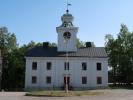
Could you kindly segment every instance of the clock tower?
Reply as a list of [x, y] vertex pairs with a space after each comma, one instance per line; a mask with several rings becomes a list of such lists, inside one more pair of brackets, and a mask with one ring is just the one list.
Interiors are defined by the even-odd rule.
[[74, 17], [69, 13], [69, 10], [66, 10], [66, 13], [61, 17], [62, 23], [59, 27], [56, 28], [58, 35], [58, 52], [67, 52], [65, 51], [70, 52], [76, 52], [77, 50], [76, 44], [77, 38], [78, 27], [75, 27], [72, 22], [73, 22]]

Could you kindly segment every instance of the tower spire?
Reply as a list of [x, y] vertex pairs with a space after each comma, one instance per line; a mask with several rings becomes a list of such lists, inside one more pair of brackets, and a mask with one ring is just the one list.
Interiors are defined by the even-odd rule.
[[69, 13], [69, 6], [71, 6], [71, 5], [68, 1], [68, 0], [67, 1], [67, 3], [66, 8], [67, 8], [66, 12]]

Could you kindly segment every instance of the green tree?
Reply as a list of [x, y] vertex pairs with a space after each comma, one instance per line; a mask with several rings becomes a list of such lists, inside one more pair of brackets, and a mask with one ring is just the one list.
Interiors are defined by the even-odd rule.
[[85, 42], [84, 42], [79, 39], [77, 39], [77, 48], [85, 47]]
[[131, 32], [129, 32], [128, 27], [127, 29], [126, 25], [122, 24], [121, 27], [119, 34], [118, 34], [116, 39], [114, 39], [112, 35], [109, 34], [105, 36], [106, 42], [105, 44], [107, 53], [109, 57], [109, 66], [112, 67], [112, 71], [114, 82], [114, 83], [118, 82], [121, 83], [125, 83], [130, 84], [133, 80], [132, 76], [133, 74], [133, 59], [132, 61], [133, 57], [133, 33]]
[[9, 53], [13, 51], [13, 50], [17, 48], [17, 46], [16, 37], [14, 33], [12, 33], [8, 32], [8, 31], [7, 27], [0, 27], [0, 46], [2, 58], [2, 74], [1, 72], [2, 76], [0, 78], [1, 78], [0, 87], [1, 90], [1, 85], [3, 89], [5, 86], [5, 85], [7, 78], [7, 73], [8, 61], [8, 57]]
[[29, 44], [25, 45], [24, 45], [13, 50], [8, 55], [8, 67], [6, 71], [7, 71], [6, 74], [7, 72], [6, 76], [6, 80], [4, 81], [5, 87], [4, 85], [4, 89], [13, 90], [18, 90], [16, 91], [21, 90], [23, 90], [24, 86], [25, 78], [25, 53], [30, 49], [39, 44], [34, 43], [36, 42], [31, 41]]

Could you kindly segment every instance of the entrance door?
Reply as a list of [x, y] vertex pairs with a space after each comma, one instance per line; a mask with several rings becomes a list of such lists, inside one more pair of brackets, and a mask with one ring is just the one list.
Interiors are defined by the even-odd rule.
[[65, 88], [66, 83], [68, 85], [68, 89], [71, 90], [72, 88], [70, 85], [70, 77], [68, 76], [66, 77], [65, 75], [64, 80], [64, 90]]
[[70, 81], [70, 77], [64, 77], [64, 84], [68, 84], [69, 87]]

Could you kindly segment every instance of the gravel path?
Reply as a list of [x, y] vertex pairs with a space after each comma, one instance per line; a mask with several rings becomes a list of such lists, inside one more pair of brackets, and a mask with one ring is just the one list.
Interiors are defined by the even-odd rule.
[[133, 100], [133, 90], [119, 89], [115, 89], [111, 90], [90, 90], [95, 92], [99, 91], [97, 92], [103, 92], [103, 94], [90, 96], [73, 97], [30, 97], [24, 96], [25, 92], [0, 92], [0, 100]]

